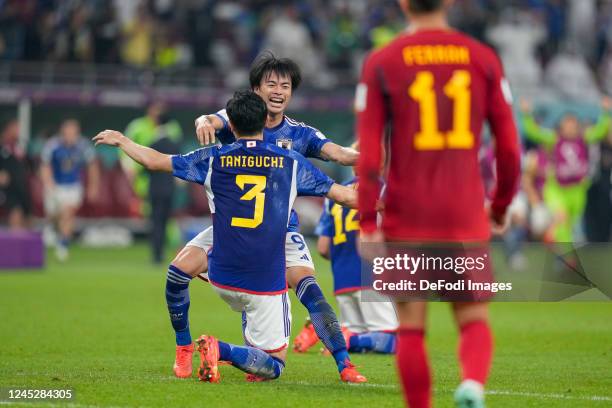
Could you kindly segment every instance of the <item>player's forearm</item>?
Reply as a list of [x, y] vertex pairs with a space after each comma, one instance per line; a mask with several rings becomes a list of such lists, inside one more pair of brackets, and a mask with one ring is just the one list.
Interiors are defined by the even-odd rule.
[[118, 147], [133, 160], [149, 170], [154, 171], [172, 172], [172, 161], [170, 155], [163, 154], [151, 148], [137, 144], [127, 137], [124, 136], [119, 139]]
[[535, 120], [531, 114], [525, 114], [522, 119], [522, 127], [525, 133], [525, 136], [531, 141], [538, 144], [542, 144], [548, 147], [553, 146], [556, 142], [556, 136], [554, 131], [540, 127]]
[[320, 236], [317, 242], [317, 249], [320, 255], [325, 259], [330, 259], [330, 238], [326, 236]]
[[520, 175], [520, 149], [518, 139], [518, 135], [511, 114], [504, 118], [498, 118], [493, 128], [496, 139], [496, 147], [495, 151], [497, 178], [497, 186], [491, 207], [495, 214], [504, 214], [507, 208], [512, 201], [518, 187]]
[[352, 166], [356, 164], [358, 160], [359, 156], [359, 152], [354, 149], [347, 147], [343, 147], [338, 145], [334, 143], [326, 143], [321, 150], [321, 154], [324, 159], [336, 162], [336, 163], [347, 166]]
[[94, 159], [88, 166], [88, 179], [90, 187], [89, 188], [94, 191], [98, 191], [100, 178], [100, 174], [98, 166], [96, 161]]
[[44, 163], [41, 167], [40, 171], [41, 177], [42, 182], [45, 189], [49, 189], [53, 188], [55, 184], [53, 179], [52, 172], [50, 165]]
[[612, 122], [612, 119], [609, 113], [606, 112], [601, 114], [596, 124], [588, 128], [585, 133], [585, 139], [587, 143], [596, 143], [603, 139], [609, 133]]
[[333, 184], [330, 189], [327, 195], [328, 198], [334, 201], [342, 206], [350, 208], [357, 208], [358, 201], [357, 192], [353, 187], [344, 186], [337, 184]]

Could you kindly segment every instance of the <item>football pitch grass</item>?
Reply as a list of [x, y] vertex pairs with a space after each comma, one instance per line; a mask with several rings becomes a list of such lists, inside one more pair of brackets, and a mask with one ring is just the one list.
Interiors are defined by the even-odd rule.
[[[400, 407], [403, 403], [397, 381], [393, 356], [357, 354], [352, 358], [369, 380], [368, 384], [350, 385], [341, 383], [332, 358], [320, 355], [318, 349], [302, 355], [289, 353], [285, 371], [279, 380], [265, 383], [246, 383], [244, 374], [230, 366], [221, 366], [221, 384], [199, 383], [196, 378], [178, 379], [173, 376], [174, 340], [164, 300], [165, 266], [155, 267], [149, 263], [149, 253], [143, 244], [126, 249], [73, 249], [69, 262], [60, 265], [49, 255], [47, 268], [41, 272], [0, 272], [0, 386], [35, 389], [74, 389], [74, 401], [26, 403], [18, 406], [129, 407], [169, 406], [320, 407]], [[487, 393], [488, 407], [612, 407], [612, 303], [507, 303], [492, 305], [492, 319], [495, 336], [495, 358]], [[455, 355], [457, 336], [446, 304], [431, 304], [427, 340], [429, 354], [433, 363], [435, 407], [450, 407], [459, 376]], [[191, 285], [191, 328], [194, 338], [204, 332], [234, 343], [242, 343], [240, 315], [231, 311], [205, 283], [195, 279]], [[317, 257], [317, 277], [330, 301], [335, 305], [331, 293], [331, 276], [328, 264]], [[292, 294], [293, 336], [298, 334], [307, 312]]]

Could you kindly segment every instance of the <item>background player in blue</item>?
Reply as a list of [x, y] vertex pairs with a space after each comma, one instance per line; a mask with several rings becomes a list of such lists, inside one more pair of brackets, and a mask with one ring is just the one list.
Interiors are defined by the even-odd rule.
[[[247, 378], [253, 381], [277, 378], [282, 371], [290, 332], [290, 313], [285, 272], [284, 243], [291, 208], [296, 195], [325, 195], [348, 206], [356, 205], [356, 193], [354, 189], [336, 184], [297, 153], [264, 142], [262, 132], [266, 114], [266, 107], [262, 99], [251, 91], [237, 92], [227, 107], [231, 125], [238, 137], [236, 142], [226, 146], [204, 148], [182, 156], [169, 156], [135, 143], [116, 131], [104, 131], [95, 137], [96, 144], [107, 144], [120, 147], [127, 155], [150, 170], [173, 172], [179, 178], [205, 185], [213, 217], [214, 232], [217, 244], [211, 253], [209, 278], [215, 289], [232, 308], [243, 313], [246, 346], [230, 345], [205, 334], [197, 340], [202, 362], [199, 371], [200, 380], [215, 382], [219, 380], [218, 361], [229, 361], [238, 368], [252, 375]], [[168, 270], [166, 292], [169, 309], [173, 322], [188, 327], [187, 309], [189, 302], [188, 285], [190, 276], [175, 268]], [[346, 361], [341, 376], [360, 376], [350, 362]]]
[[[318, 252], [325, 258], [330, 260], [334, 281], [334, 292], [340, 311], [340, 320], [349, 352], [361, 352], [372, 351], [380, 353], [394, 353], [396, 340], [395, 332], [398, 326], [397, 316], [392, 303], [364, 285], [361, 278], [361, 259], [358, 253], [357, 246], [359, 234], [359, 215], [356, 209], [348, 208], [326, 198], [323, 212], [315, 232], [319, 237], [317, 244]], [[353, 178], [344, 184], [349, 186], [357, 184], [357, 179]], [[367, 290], [367, 301], [362, 301], [362, 297]]]
[[68, 258], [68, 245], [73, 235], [75, 214], [83, 202], [83, 170], [87, 167], [88, 177], [87, 197], [93, 202], [98, 191], [99, 175], [98, 167], [95, 162], [95, 153], [90, 141], [81, 137], [79, 123], [74, 119], [66, 119], [60, 126], [59, 135], [53, 137], [46, 142], [41, 154], [41, 176], [44, 188], [44, 202], [45, 212], [50, 222], [50, 228], [57, 228], [56, 247], [56, 256], [61, 262]]
[[[288, 118], [284, 113], [294, 91], [300, 85], [301, 77], [299, 67], [290, 59], [278, 59], [269, 53], [265, 53], [256, 60], [250, 71], [250, 82], [252, 90], [260, 96], [266, 103], [268, 111], [264, 133], [264, 140], [282, 147], [294, 150], [305, 156], [334, 161], [346, 165], [352, 165], [357, 161], [358, 154], [354, 149], [342, 147], [328, 140], [316, 129]], [[294, 289], [299, 300], [308, 309], [311, 321], [294, 340], [294, 350], [302, 352], [317, 343], [319, 338], [332, 353], [339, 372], [343, 370], [345, 361], [349, 359], [344, 339], [335, 312], [325, 298], [314, 276], [314, 267], [308, 247], [303, 237], [298, 231], [297, 213], [293, 212], [286, 238], [286, 262], [288, 283]], [[183, 248], [171, 263], [170, 268], [176, 268], [193, 277], [203, 274], [202, 278], [206, 279], [205, 273], [208, 268], [207, 253], [213, 243], [213, 229], [209, 228], [198, 235]], [[213, 142], [217, 131], [219, 139], [225, 143], [232, 143], [235, 138], [228, 123], [226, 111], [222, 110], [216, 114], [203, 116], [196, 121], [198, 137], [201, 143], [206, 144]], [[177, 346], [189, 345], [192, 338], [182, 333], [177, 333]], [[343, 380], [349, 382], [361, 382], [361, 377], [344, 377]]]

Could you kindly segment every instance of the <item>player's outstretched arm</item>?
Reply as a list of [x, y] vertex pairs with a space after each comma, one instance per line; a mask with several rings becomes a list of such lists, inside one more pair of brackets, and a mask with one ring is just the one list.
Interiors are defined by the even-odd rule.
[[590, 144], [598, 142], [605, 138], [609, 131], [612, 126], [612, 119], [611, 115], [612, 107], [612, 99], [606, 96], [602, 98], [601, 105], [601, 109], [602, 111], [596, 123], [586, 129], [585, 134], [585, 141]]
[[348, 147], [343, 147], [332, 142], [328, 142], [321, 149], [321, 157], [326, 160], [332, 161], [342, 165], [349, 166], [357, 165], [356, 164], [359, 157], [359, 152], [352, 148]]
[[326, 196], [330, 199], [341, 205], [352, 209], [357, 208], [357, 198], [358, 200], [357, 192], [355, 189], [355, 185], [349, 186], [345, 186], [335, 183], [331, 187], [329, 191]]
[[550, 149], [556, 142], [557, 138], [556, 134], [554, 130], [543, 128], [538, 124], [533, 116], [532, 111], [531, 103], [525, 99], [520, 100], [521, 120], [521, 125], [525, 135], [525, 137], [534, 143], [543, 145]]
[[201, 145], [205, 145], [213, 143], [216, 141], [215, 135], [217, 130], [223, 130], [224, 124], [220, 118], [215, 115], [202, 115], [195, 120], [196, 133], [198, 141]]
[[95, 146], [102, 145], [107, 145], [119, 147], [124, 152], [132, 159], [149, 170], [154, 171], [173, 172], [171, 155], [167, 155], [145, 146], [140, 145], [125, 136], [120, 132], [112, 130], [104, 130], [94, 137]]

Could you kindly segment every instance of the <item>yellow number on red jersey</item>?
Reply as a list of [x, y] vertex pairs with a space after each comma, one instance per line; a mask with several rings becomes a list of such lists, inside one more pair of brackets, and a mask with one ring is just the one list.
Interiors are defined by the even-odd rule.
[[415, 80], [409, 88], [408, 95], [419, 103], [420, 131], [414, 136], [414, 147], [418, 150], [440, 150], [445, 148], [454, 149], [471, 149], [474, 145], [474, 135], [470, 129], [471, 105], [471, 76], [468, 70], [456, 70], [444, 87], [444, 92], [446, 96], [453, 100], [453, 129], [445, 134], [439, 130], [437, 103], [437, 96], [434, 89], [435, 76], [429, 71], [422, 71], [417, 74]]

